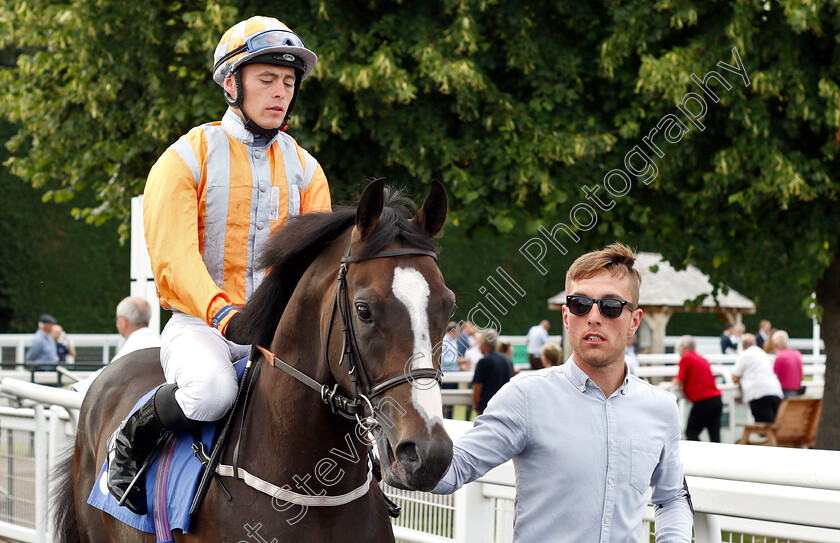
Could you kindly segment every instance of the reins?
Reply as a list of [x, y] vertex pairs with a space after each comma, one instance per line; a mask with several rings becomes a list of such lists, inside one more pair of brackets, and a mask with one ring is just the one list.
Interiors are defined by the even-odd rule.
[[[434, 251], [412, 248], [387, 249], [365, 257], [351, 257], [352, 234], [350, 235], [339, 269], [337, 279], [338, 283], [324, 343], [324, 359], [329, 367], [329, 344], [336, 313], [340, 315], [343, 337], [339, 367], [347, 360], [348, 373], [354, 386], [353, 398], [343, 392], [337, 382], [332, 388], [315, 380], [282, 360], [264, 346], [254, 345], [234, 405], [209, 458], [201, 448], [194, 446], [194, 451], [205, 466], [190, 513], [194, 515], [200, 507], [212, 479], [216, 476], [226, 476], [238, 478], [254, 489], [284, 501], [303, 506], [334, 506], [346, 504], [366, 494], [372, 479], [372, 467], [369, 460], [365, 483], [350, 492], [339, 496], [312, 496], [295, 493], [263, 480], [238, 467], [240, 446], [248, 404], [264, 358], [271, 366], [281, 370], [318, 393], [323, 403], [329, 406], [332, 413], [357, 422], [366, 432], [372, 431], [378, 424], [374, 417], [375, 411], [371, 400], [394, 387], [419, 379], [433, 379], [440, 383], [442, 379], [441, 369], [419, 368], [389, 377], [376, 384], [372, 384], [362, 359], [354, 332], [346, 277], [350, 264], [369, 260], [402, 256], [428, 256], [438, 260]], [[240, 397], [252, 362], [255, 358], [254, 371], [248, 383], [244, 399], [239, 436], [235, 446], [232, 465], [219, 464], [219, 459]], [[232, 499], [225, 490], [228, 500]], [[256, 351], [262, 354], [256, 358]], [[369, 411], [365, 415], [365, 405]]]

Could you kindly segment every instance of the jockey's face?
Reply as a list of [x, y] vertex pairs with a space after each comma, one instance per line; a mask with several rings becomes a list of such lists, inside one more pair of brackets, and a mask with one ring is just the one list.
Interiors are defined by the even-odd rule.
[[[279, 66], [267, 64], [248, 64], [240, 68], [244, 98], [241, 108], [247, 118], [252, 119], [256, 124], [265, 129], [281, 128], [290, 104], [293, 97], [296, 76], [293, 68], [285, 66]], [[234, 77], [230, 76], [224, 81], [224, 88], [231, 96], [236, 97], [236, 92]]]

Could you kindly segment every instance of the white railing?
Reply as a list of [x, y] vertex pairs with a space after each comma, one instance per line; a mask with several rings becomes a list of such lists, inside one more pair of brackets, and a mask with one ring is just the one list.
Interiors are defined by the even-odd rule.
[[[75, 361], [79, 362], [107, 364], [125, 341], [119, 334], [69, 334], [78, 354]], [[26, 350], [31, 344], [34, 334], [0, 334], [0, 361], [4, 364], [13, 363], [23, 365]]]
[[[840, 452], [692, 442], [683, 441], [681, 452], [695, 507], [695, 539], [697, 543], [719, 542], [723, 531], [811, 543], [840, 542]], [[385, 491], [403, 507], [403, 516], [395, 521], [395, 535], [400, 542], [506, 543], [512, 540], [515, 481], [512, 463], [507, 462], [450, 496], [435, 496], [425, 493], [399, 491], [385, 486]], [[72, 442], [82, 394], [6, 379], [0, 385], [0, 390], [28, 407], [14, 409], [6, 407], [0, 408], [0, 428], [4, 432], [22, 432], [28, 435], [24, 441], [33, 444], [34, 481], [18, 480], [8, 500], [16, 501], [23, 486], [34, 488], [34, 507], [25, 518], [4, 518], [0, 506], [0, 533], [8, 540], [40, 543], [49, 541], [47, 517], [48, 469], [55, 464], [57, 454]], [[455, 439], [472, 426], [470, 422], [446, 420], [446, 429]], [[653, 515], [649, 507], [639, 541], [648, 541]], [[0, 489], [6, 477], [10, 480], [17, 475], [13, 467], [4, 474], [0, 461]], [[6, 454], [11, 461], [18, 447], [9, 436]], [[740, 541], [755, 541], [751, 537]]]
[[[5, 443], [8, 449], [4, 455], [7, 461], [0, 470], [0, 488], [7, 485], [8, 515], [0, 516], [0, 533], [9, 540], [31, 543], [45, 543], [50, 540], [47, 503], [49, 493], [48, 478], [49, 468], [57, 464], [58, 455], [69, 447], [74, 441], [79, 409], [84, 395], [78, 393], [6, 378], [0, 384], [0, 391], [15, 398], [27, 408], [0, 407], [0, 430], [6, 433]], [[27, 477], [28, 469], [16, 467], [21, 459], [16, 450], [22, 443], [14, 439], [13, 432], [29, 433], [32, 452], [23, 459], [30, 458], [34, 464], [34, 480]], [[21, 513], [17, 514], [18, 493], [11, 489], [12, 485], [17, 489], [21, 486], [30, 487], [23, 492], [34, 496], [32, 509], [21, 507]]]
[[[840, 542], [840, 472], [836, 467], [840, 462], [840, 452], [692, 442], [681, 442], [681, 453], [695, 509], [695, 543], [722, 542], [721, 531], [809, 543]], [[405, 519], [395, 520], [395, 534], [398, 541], [421, 543], [506, 543], [512, 540], [513, 517], [512, 501], [515, 495], [515, 478], [512, 462], [507, 462], [448, 498], [424, 493], [409, 493], [386, 487], [386, 492], [405, 508]], [[446, 421], [447, 430], [454, 438], [471, 427], [471, 423], [460, 421]], [[640, 543], [650, 541], [652, 508], [648, 508], [639, 538]], [[737, 541], [754, 541], [753, 537], [743, 538]]]

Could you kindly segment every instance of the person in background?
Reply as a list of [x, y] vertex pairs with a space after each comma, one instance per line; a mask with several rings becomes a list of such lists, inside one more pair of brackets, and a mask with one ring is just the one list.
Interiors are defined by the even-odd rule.
[[[151, 305], [143, 298], [130, 296], [125, 298], [117, 305], [115, 322], [117, 330], [125, 340], [122, 346], [111, 360], [112, 362], [132, 352], [142, 349], [160, 347], [160, 335], [148, 327], [151, 319]], [[105, 368], [101, 368], [86, 378], [71, 385], [70, 388], [79, 392], [86, 393], [94, 381]]]
[[470, 345], [465, 350], [458, 362], [461, 371], [474, 371], [478, 362], [483, 356], [477, 342], [478, 333], [477, 333], [470, 322], [463, 323], [458, 341], [459, 348], [465, 345]]
[[544, 368], [548, 368], [550, 367], [562, 365], [562, 351], [559, 345], [553, 342], [550, 342], [543, 345], [540, 352], [541, 360]]
[[735, 353], [737, 349], [737, 345], [733, 339], [732, 335], [733, 335], [734, 324], [730, 323], [727, 323], [723, 332], [720, 338], [721, 352], [724, 354], [730, 354]]
[[735, 346], [736, 352], [740, 353], [746, 347], [743, 347], [742, 341], [745, 334], [746, 330], [745, 326], [741, 323], [736, 323], [733, 328], [732, 333], [732, 340]]
[[783, 393], [778, 379], [773, 371], [771, 363], [767, 354], [755, 344], [755, 337], [751, 334], [745, 334], [743, 338], [743, 351], [739, 356], [732, 373], [734, 382], [741, 384], [742, 396], [742, 402], [749, 405], [755, 422], [763, 422], [770, 423], [774, 422], [777, 411], [782, 399]]
[[[449, 322], [447, 325], [446, 333], [441, 343], [441, 351], [440, 355], [441, 369], [444, 372], [456, 372], [460, 370], [458, 363], [458, 349], [457, 345], [458, 335], [458, 328], [456, 322]], [[443, 414], [444, 412], [444, 418], [451, 419], [453, 415], [453, 405], [444, 405]], [[457, 389], [459, 384], [455, 383], [442, 382], [441, 389]]]
[[482, 414], [491, 398], [513, 377], [513, 369], [511, 361], [496, 350], [498, 334], [494, 329], [487, 329], [478, 334], [477, 345], [482, 355], [476, 366], [472, 383], [472, 397], [473, 409]]
[[474, 334], [475, 332], [470, 321], [466, 321], [461, 324], [458, 334], [457, 347], [458, 345], [458, 357], [459, 359], [464, 357], [466, 352], [475, 345]]
[[75, 360], [76, 354], [76, 350], [74, 345], [67, 334], [59, 324], [53, 324], [51, 331], [51, 335], [56, 345], [56, 350], [59, 363], [68, 363], [72, 364]]
[[695, 351], [695, 340], [691, 335], [685, 335], [679, 341], [677, 349], [680, 356], [678, 376], [672, 380], [675, 387], [682, 388], [687, 399], [693, 403], [688, 419], [686, 429], [686, 439], [693, 441], [699, 441], [699, 435], [703, 429], [707, 429], [711, 442], [720, 442], [720, 435], [722, 406], [722, 395], [716, 384], [709, 362]]
[[505, 356], [513, 362], [514, 356], [514, 348], [510, 342], [499, 342], [497, 350], [501, 354]]
[[773, 336], [778, 329], [771, 328], [769, 332], [769, 338], [766, 340], [761, 348], [768, 354], [775, 354], [776, 351], [773, 340]]
[[561, 366], [518, 374], [492, 398], [471, 429], [454, 443], [452, 464], [432, 493], [449, 494], [512, 458], [516, 476], [516, 502], [513, 540], [519, 543], [574, 542], [638, 542], [642, 520], [650, 501], [655, 511], [655, 538], [658, 543], [690, 543], [693, 519], [680, 458], [680, 419], [675, 396], [629, 374], [623, 353], [629, 336], [635, 333], [642, 319], [642, 310], [637, 308], [641, 276], [634, 267], [635, 255], [627, 246], [616, 242], [602, 250], [585, 254], [574, 261], [566, 276], [566, 303], [563, 307], [563, 320], [574, 354]]
[[532, 371], [543, 367], [540, 355], [540, 350], [543, 345], [549, 341], [550, 321], [544, 320], [537, 325], [531, 327], [527, 333], [526, 339], [527, 343], [527, 352]]
[[771, 337], [772, 344], [774, 349], [775, 355], [773, 370], [779, 380], [783, 393], [783, 398], [794, 397], [798, 396], [804, 393], [802, 385], [802, 379], [804, 367], [801, 353], [797, 350], [788, 348], [789, 342], [789, 336], [787, 332], [783, 330], [777, 330]]
[[41, 314], [38, 323], [38, 329], [35, 333], [30, 346], [26, 353], [24, 358], [26, 362], [45, 362], [50, 363], [38, 365], [36, 369], [46, 371], [55, 369], [55, 365], [58, 361], [57, 346], [51, 334], [53, 326], [57, 324], [56, 319], [48, 314]]
[[764, 345], [766, 341], [770, 339], [771, 335], [771, 322], [768, 320], [761, 320], [759, 326], [759, 331], [755, 334], [756, 340], [756, 345], [760, 348], [764, 349]]

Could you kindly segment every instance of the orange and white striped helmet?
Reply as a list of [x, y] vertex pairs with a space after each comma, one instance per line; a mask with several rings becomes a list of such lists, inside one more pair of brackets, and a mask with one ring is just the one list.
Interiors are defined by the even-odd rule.
[[287, 26], [275, 18], [256, 16], [238, 23], [225, 32], [214, 54], [213, 80], [221, 86], [228, 75], [234, 73], [239, 66], [257, 57], [266, 58], [262, 55], [271, 55], [271, 63], [291, 66], [302, 71], [300, 82], [312, 72], [317, 61], [315, 53], [306, 48], [301, 38]]

